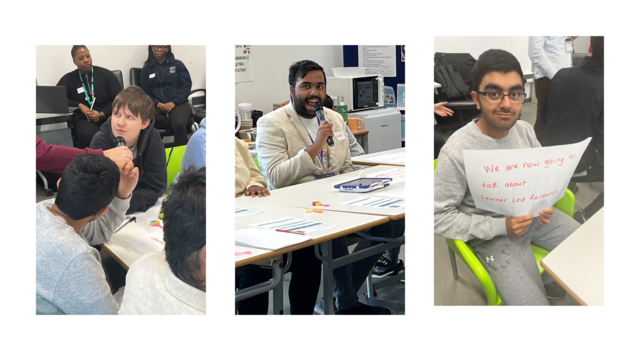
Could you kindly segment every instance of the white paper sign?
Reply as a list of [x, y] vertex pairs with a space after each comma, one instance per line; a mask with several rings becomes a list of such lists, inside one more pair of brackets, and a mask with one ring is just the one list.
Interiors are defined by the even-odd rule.
[[463, 154], [468, 185], [477, 208], [491, 211], [511, 217], [526, 215], [538, 216], [541, 210], [552, 207], [555, 202], [564, 196], [566, 188], [591, 138], [589, 138], [579, 143], [566, 145], [536, 148], [504, 150], [464, 150]]
[[368, 75], [382, 75], [385, 77], [396, 77], [396, 45], [390, 45], [380, 46], [376, 45], [358, 45], [358, 55], [359, 67], [366, 67], [365, 74]]
[[250, 45], [235, 45], [235, 83], [248, 82], [252, 82], [252, 70], [250, 58]]

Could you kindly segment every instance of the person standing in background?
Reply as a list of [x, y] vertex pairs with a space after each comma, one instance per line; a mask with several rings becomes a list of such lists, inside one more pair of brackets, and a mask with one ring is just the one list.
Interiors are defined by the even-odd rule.
[[534, 84], [536, 97], [538, 102], [537, 106], [536, 121], [534, 127], [535, 134], [539, 142], [542, 143], [546, 127], [539, 120], [542, 107], [547, 89], [554, 76], [560, 69], [570, 67], [572, 62], [573, 40], [579, 36], [530, 36], [528, 42], [528, 53], [529, 57], [536, 69], [534, 77]]

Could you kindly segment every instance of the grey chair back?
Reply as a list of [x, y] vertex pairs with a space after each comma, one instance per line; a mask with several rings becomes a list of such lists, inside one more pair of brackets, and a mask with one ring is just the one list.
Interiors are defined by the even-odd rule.
[[133, 85], [140, 86], [140, 80], [141, 68], [131, 68], [130, 71], [130, 85]]
[[121, 86], [122, 89], [123, 87], [123, 79], [122, 72], [119, 70], [112, 70], [112, 73], [115, 75], [119, 82]]

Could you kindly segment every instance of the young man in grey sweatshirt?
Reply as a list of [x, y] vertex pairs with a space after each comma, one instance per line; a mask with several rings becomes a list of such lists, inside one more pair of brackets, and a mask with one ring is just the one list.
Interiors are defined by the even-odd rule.
[[520, 64], [512, 54], [502, 50], [488, 50], [479, 57], [472, 72], [473, 82], [472, 97], [481, 113], [481, 118], [472, 121], [452, 135], [441, 150], [434, 176], [434, 233], [448, 238], [464, 240], [471, 246], [491, 277], [505, 305], [549, 305], [547, 298], [560, 299], [564, 297], [565, 292], [546, 272], [541, 278], [530, 243], [551, 251], [579, 227], [579, 223], [563, 213], [552, 208], [542, 210], [536, 219], [533, 215], [509, 217], [489, 211], [476, 208], [467, 183], [463, 154], [463, 150], [491, 150], [541, 147], [530, 124], [518, 120], [524, 97], [524, 80]]
[[76, 156], [67, 167], [58, 183], [58, 194], [56, 198], [39, 202], [36, 207], [36, 314], [117, 314], [119, 306], [111, 291], [101, 264], [100, 254], [93, 246], [101, 244], [109, 240], [117, 226], [122, 223], [130, 201], [130, 196], [138, 181], [139, 171], [129, 159], [115, 163], [102, 155], [88, 154]]

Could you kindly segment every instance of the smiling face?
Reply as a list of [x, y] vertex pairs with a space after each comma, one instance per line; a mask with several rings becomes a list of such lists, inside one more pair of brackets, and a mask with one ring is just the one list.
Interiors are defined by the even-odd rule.
[[308, 118], [315, 117], [314, 107], [317, 103], [324, 104], [326, 93], [325, 82], [323, 72], [319, 70], [312, 70], [307, 73], [305, 77], [297, 79], [295, 86], [296, 87], [290, 86], [290, 92], [293, 102], [293, 107], [299, 115]]
[[73, 58], [73, 62], [81, 73], [87, 73], [91, 71], [92, 61], [91, 56], [89, 52], [86, 48], [81, 48], [76, 51]]
[[111, 118], [111, 126], [114, 137], [120, 136], [124, 138], [128, 147], [132, 147], [137, 143], [141, 130], [145, 129], [150, 123], [149, 119], [143, 122], [141, 118], [131, 113], [126, 106], [119, 109], [114, 109]]
[[[508, 130], [512, 128], [516, 122], [521, 112], [522, 103], [512, 103], [508, 96], [504, 96], [499, 103], [490, 103], [485, 95], [480, 94], [476, 91], [472, 91], [471, 95], [482, 115], [481, 119], [476, 123], [484, 134], [496, 138], [500, 138], [508, 135]], [[496, 92], [500, 94], [505, 94], [517, 91], [524, 91], [521, 76], [515, 71], [505, 73], [493, 71], [485, 74], [478, 89], [482, 92]]]

